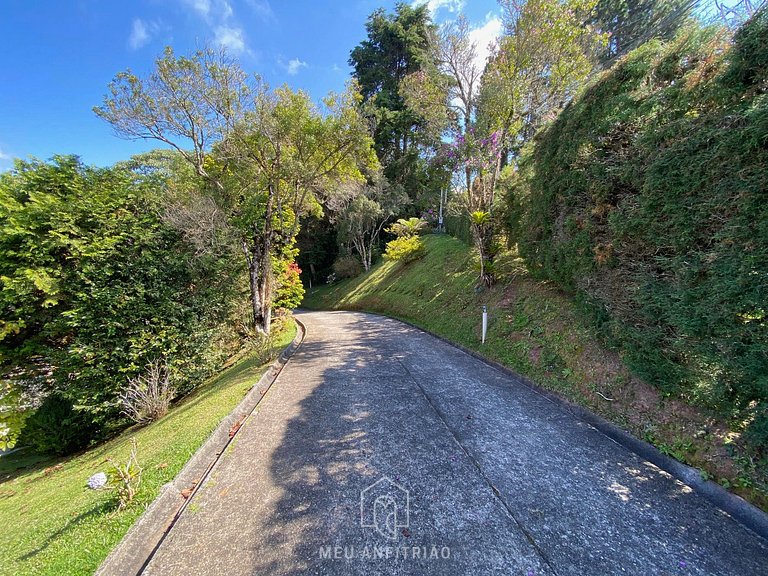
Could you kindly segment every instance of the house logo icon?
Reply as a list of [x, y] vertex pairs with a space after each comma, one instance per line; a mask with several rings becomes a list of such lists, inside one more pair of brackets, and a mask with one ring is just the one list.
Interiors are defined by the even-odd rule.
[[398, 535], [398, 529], [409, 527], [409, 491], [388, 477], [384, 476], [360, 492], [361, 527], [376, 529], [378, 533], [389, 539], [396, 539]]

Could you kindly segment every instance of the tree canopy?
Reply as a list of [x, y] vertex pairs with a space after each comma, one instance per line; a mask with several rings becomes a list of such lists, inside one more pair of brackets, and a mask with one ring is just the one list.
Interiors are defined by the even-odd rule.
[[418, 111], [409, 106], [401, 94], [400, 85], [407, 76], [425, 68], [429, 65], [428, 41], [432, 25], [428, 7], [424, 4], [414, 7], [408, 4], [398, 3], [393, 14], [387, 14], [384, 9], [378, 9], [370, 15], [366, 24], [367, 38], [351, 51], [349, 62], [354, 69], [353, 76], [358, 82], [363, 99], [365, 113], [373, 123], [375, 148], [379, 159], [384, 167], [384, 174], [389, 180], [415, 192], [419, 187], [424, 185], [419, 163], [420, 159], [420, 146], [431, 146], [430, 134], [425, 131], [425, 123]]
[[127, 71], [117, 75], [102, 106], [95, 108], [97, 114], [113, 125], [118, 134], [127, 138], [151, 138], [167, 144], [177, 151], [209, 185], [208, 193], [228, 216], [229, 222], [238, 232], [240, 246], [248, 271], [254, 325], [265, 334], [270, 331], [274, 258], [294, 259], [293, 246], [302, 214], [319, 208], [319, 200], [332, 182], [361, 177], [358, 166], [375, 163], [367, 127], [360, 114], [354, 84], [345, 94], [328, 96], [323, 112], [312, 104], [307, 94], [283, 87], [273, 91], [257, 78], [249, 78], [225, 52], [206, 48], [188, 56], [177, 57], [169, 47], [157, 61], [153, 72], [144, 80]]

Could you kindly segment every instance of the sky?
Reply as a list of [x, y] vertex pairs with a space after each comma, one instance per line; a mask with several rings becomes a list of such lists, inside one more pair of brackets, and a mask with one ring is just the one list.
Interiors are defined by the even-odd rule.
[[[109, 82], [118, 72], [128, 69], [141, 76], [148, 74], [165, 46], [172, 46], [177, 54], [188, 53], [205, 44], [223, 46], [238, 59], [243, 70], [261, 75], [271, 86], [284, 84], [307, 91], [317, 102], [330, 91], [341, 91], [350, 76], [349, 52], [365, 38], [365, 23], [368, 15], [380, 6], [392, 12], [395, 1], [373, 0], [135, 0], [128, 2], [96, 0], [5, 0], [0, 11], [0, 53], [3, 61], [0, 71], [0, 172], [12, 168], [14, 158], [48, 159], [55, 154], [77, 154], [86, 163], [104, 167], [159, 145], [155, 143], [120, 140], [107, 123], [95, 116], [91, 108], [102, 103]], [[499, 7], [495, 0], [417, 0], [416, 4], [427, 3], [436, 23], [465, 14], [474, 28], [473, 37], [482, 50], [500, 33]]]

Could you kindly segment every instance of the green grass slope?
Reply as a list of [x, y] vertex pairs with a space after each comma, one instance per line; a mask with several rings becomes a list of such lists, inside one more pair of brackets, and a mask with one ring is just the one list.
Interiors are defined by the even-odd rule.
[[[712, 478], [763, 508], [768, 507], [768, 477], [765, 464], [741, 451], [737, 435], [710, 414], [677, 398], [664, 395], [629, 372], [618, 353], [603, 345], [591, 325], [568, 295], [530, 277], [522, 261], [512, 252], [502, 255], [499, 262], [500, 280], [491, 290], [475, 290], [477, 266], [470, 248], [454, 238], [443, 235], [424, 236], [427, 253], [422, 260], [406, 265], [394, 262], [382, 262], [365, 275], [311, 291], [305, 298], [304, 306], [311, 309], [339, 309], [377, 312], [405, 320], [499, 362], [569, 400], [586, 407], [657, 446], [662, 452], [701, 469], [703, 475]], [[488, 306], [489, 324], [486, 344], [480, 343], [482, 305]]]
[[[163, 418], [147, 426], [131, 428], [117, 438], [74, 457], [53, 460], [16, 453], [0, 459], [0, 548], [0, 575], [83, 575], [92, 573], [157, 495], [161, 486], [172, 480], [225, 416], [231, 412], [267, 368], [255, 356], [245, 358], [219, 374], [177, 405]], [[91, 474], [107, 470], [106, 459], [110, 457], [124, 463], [130, 452], [132, 436], [136, 438], [138, 446], [138, 460], [143, 469], [141, 484], [135, 500], [125, 511], [115, 515], [114, 496], [109, 492], [88, 490], [86, 483]], [[282, 349], [295, 337], [296, 326], [292, 322], [277, 335], [276, 348]]]

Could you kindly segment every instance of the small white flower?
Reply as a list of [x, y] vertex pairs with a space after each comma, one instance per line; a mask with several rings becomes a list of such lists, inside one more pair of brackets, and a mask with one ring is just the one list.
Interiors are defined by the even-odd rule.
[[103, 488], [107, 483], [108, 478], [105, 472], [99, 472], [90, 477], [87, 483], [88, 487], [95, 490]]

